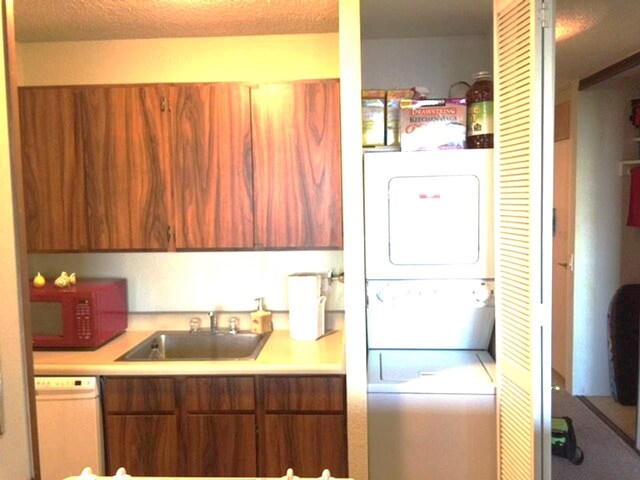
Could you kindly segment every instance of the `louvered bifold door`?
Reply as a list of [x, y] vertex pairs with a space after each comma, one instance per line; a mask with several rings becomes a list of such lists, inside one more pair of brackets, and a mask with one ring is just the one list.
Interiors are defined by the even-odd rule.
[[553, 161], [553, 33], [553, 7], [538, 0], [494, 0], [495, 115], [496, 201], [496, 338], [498, 469], [500, 480], [550, 479], [550, 410], [551, 248], [551, 205]]

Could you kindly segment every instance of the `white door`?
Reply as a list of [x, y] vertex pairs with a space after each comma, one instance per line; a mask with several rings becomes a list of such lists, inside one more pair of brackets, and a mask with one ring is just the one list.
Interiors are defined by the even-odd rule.
[[[11, 178], [5, 77], [3, 73], [0, 83], [0, 273], [0, 290], [3, 296], [0, 305], [0, 479], [26, 480], [33, 477], [30, 438], [27, 364], [21, 319], [20, 292], [17, 281], [19, 277], [18, 257], [14, 224], [14, 204]], [[5, 54], [0, 55], [0, 71], [5, 72]], [[0, 38], [4, 38], [4, 23], [0, 23]], [[4, 0], [2, 5], [11, 10], [11, 1]], [[8, 17], [8, 23], [12, 23]]]
[[551, 322], [551, 285], [553, 158], [553, 62], [554, 58], [553, 17], [553, 3], [540, 0], [494, 0], [494, 28], [496, 160], [495, 192], [496, 248], [496, 337], [498, 460], [499, 478], [506, 480], [535, 479], [550, 480]]

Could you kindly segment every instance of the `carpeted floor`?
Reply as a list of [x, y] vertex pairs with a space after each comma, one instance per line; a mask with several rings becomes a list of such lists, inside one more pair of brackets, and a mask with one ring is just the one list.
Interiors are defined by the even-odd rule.
[[630, 447], [599, 418], [587, 408], [583, 402], [563, 391], [553, 392], [553, 403], [552, 410], [554, 416], [568, 416], [572, 418], [576, 432], [578, 446], [583, 450], [585, 458], [583, 464], [576, 466], [564, 458], [552, 457], [552, 480], [640, 480], [640, 454]]

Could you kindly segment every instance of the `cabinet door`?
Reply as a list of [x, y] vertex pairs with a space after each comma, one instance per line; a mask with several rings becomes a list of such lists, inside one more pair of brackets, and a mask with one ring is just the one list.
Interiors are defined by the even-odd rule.
[[253, 477], [257, 476], [257, 451], [254, 377], [212, 376], [214, 377], [189, 377], [184, 380], [181, 401], [183, 415], [183, 447], [188, 476]]
[[334, 477], [347, 477], [347, 441], [345, 419], [344, 415], [328, 414], [266, 414], [264, 424], [264, 447], [261, 452], [262, 463], [264, 470], [261, 474], [265, 476], [279, 476], [289, 467], [293, 468], [297, 476], [304, 477], [318, 477], [324, 468], [328, 468]]
[[257, 476], [256, 425], [255, 414], [251, 413], [243, 414], [220, 413], [222, 414], [187, 414], [185, 421], [184, 444], [188, 476], [243, 477], [253, 477]]
[[125, 466], [129, 474], [137, 476], [178, 476], [178, 431], [176, 415], [106, 415], [106, 437], [107, 475], [113, 475], [120, 466]]
[[86, 250], [88, 246], [86, 215], [84, 167], [80, 149], [76, 104], [76, 91], [71, 88], [21, 88], [19, 92], [21, 141], [27, 236], [27, 248], [29, 252], [46, 251], [77, 251]]
[[252, 135], [254, 167], [254, 193], [255, 243], [257, 248], [339, 248], [342, 244], [342, 222], [339, 93], [339, 83], [335, 81], [260, 85], [253, 88], [251, 94]]
[[173, 172], [173, 191], [175, 202], [175, 237], [177, 249], [204, 249], [253, 248], [253, 224], [250, 105], [250, 87], [236, 84], [214, 84], [210, 85], [184, 85], [170, 88], [170, 102], [172, 114]]
[[90, 243], [91, 250], [166, 250], [169, 242], [169, 224], [170, 201], [168, 160], [170, 148], [168, 129], [168, 112], [162, 111], [166, 101], [162, 86], [121, 86], [115, 87], [88, 87], [80, 90], [83, 146], [84, 150], [87, 185], [88, 219]]

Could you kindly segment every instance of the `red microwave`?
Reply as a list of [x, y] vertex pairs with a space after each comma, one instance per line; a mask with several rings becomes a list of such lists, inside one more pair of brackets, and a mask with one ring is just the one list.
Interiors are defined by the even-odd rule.
[[34, 349], [96, 349], [126, 330], [128, 322], [127, 285], [126, 279], [93, 279], [89, 280], [79, 280], [77, 284], [67, 288], [58, 288], [51, 281], [42, 288], [30, 287], [30, 311], [33, 345]]

